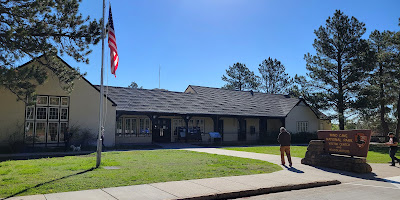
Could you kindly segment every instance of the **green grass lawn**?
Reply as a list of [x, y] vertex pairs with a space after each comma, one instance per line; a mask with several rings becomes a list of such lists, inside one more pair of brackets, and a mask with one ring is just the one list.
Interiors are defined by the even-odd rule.
[[[388, 153], [389, 149], [388, 147], [371, 145], [369, 149], [368, 155], [367, 158], [367, 162], [372, 163], [387, 163], [391, 161], [391, 160]], [[224, 149], [240, 151], [252, 152], [270, 154], [276, 155], [280, 155], [280, 153], [279, 146], [256, 146], [254, 147], [242, 147], [224, 148]], [[294, 157], [298, 157], [303, 158], [307, 149], [307, 146], [291, 146], [291, 155]], [[400, 158], [400, 151], [398, 151], [396, 155]]]
[[[178, 150], [153, 150], [149, 151], [107, 152], [102, 154], [102, 166], [98, 169], [92, 169], [95, 165], [95, 154], [80, 156], [72, 156], [57, 158], [48, 158], [28, 160], [10, 161], [0, 162], [0, 198], [4, 197], [61, 192], [130, 185], [182, 180], [216, 177], [264, 173], [268, 173], [281, 170], [280, 166], [263, 161], [218, 155]], [[103, 166], [116, 166], [121, 169], [104, 169]]]

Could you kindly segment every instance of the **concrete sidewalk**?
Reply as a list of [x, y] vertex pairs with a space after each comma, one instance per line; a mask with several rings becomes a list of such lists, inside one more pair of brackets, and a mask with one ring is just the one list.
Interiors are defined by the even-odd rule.
[[[49, 200], [92, 199], [105, 200], [110, 199], [114, 200], [137, 199], [143, 200], [174, 199], [222, 199], [242, 197], [262, 194], [321, 186], [336, 184], [343, 182], [354, 182], [363, 179], [368, 180], [385, 181], [384, 177], [393, 176], [400, 173], [399, 168], [391, 168], [387, 165], [377, 164], [377, 167], [384, 172], [381, 175], [375, 174], [362, 175], [302, 165], [299, 158], [293, 158], [293, 168], [283, 167], [283, 170], [277, 172], [266, 174], [212, 178], [158, 183], [119, 187], [81, 191], [49, 194], [17, 197], [9, 198], [13, 200]], [[186, 148], [185, 150], [240, 157], [263, 160], [280, 165], [280, 156], [274, 155], [256, 153], [235, 151], [213, 148]]]

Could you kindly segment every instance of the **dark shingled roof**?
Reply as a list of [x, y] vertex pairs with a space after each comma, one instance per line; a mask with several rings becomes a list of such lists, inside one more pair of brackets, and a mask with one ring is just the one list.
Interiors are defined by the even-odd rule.
[[190, 85], [187, 89], [192, 88], [196, 93], [175, 92], [157, 89], [148, 90], [146, 89], [138, 89], [122, 87], [108, 87], [108, 96], [117, 103], [116, 111], [151, 112], [158, 113], [181, 114], [218, 115], [241, 116], [274, 117], [285, 117], [291, 110], [295, 106], [302, 100], [298, 98], [292, 98], [288, 96], [275, 94], [268, 94], [256, 92], [244, 91], [238, 91]]

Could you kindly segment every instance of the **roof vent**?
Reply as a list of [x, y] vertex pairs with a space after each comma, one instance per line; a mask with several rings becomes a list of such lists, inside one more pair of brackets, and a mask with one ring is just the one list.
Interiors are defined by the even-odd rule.
[[254, 94], [253, 90], [250, 90], [251, 95], [254, 96]]

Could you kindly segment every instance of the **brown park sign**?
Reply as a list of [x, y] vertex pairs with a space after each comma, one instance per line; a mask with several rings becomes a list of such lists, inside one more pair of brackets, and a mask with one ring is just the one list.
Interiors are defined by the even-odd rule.
[[325, 141], [324, 146], [326, 152], [333, 154], [338, 154], [354, 156], [363, 157], [367, 157], [367, 153], [368, 153], [371, 134], [371, 130], [348, 130], [332, 131], [322, 130], [318, 132], [318, 139], [321, 139]]

